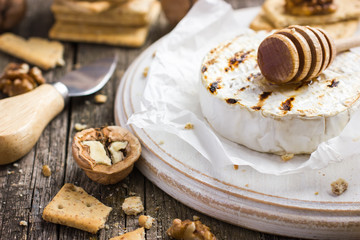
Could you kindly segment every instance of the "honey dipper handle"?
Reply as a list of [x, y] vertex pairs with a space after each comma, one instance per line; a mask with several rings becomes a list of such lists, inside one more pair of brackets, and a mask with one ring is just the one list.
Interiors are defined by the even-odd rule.
[[348, 49], [360, 46], [360, 36], [355, 36], [357, 37], [353, 37], [344, 39], [337, 40], [335, 43], [336, 52], [338, 53], [341, 52], [348, 50]]

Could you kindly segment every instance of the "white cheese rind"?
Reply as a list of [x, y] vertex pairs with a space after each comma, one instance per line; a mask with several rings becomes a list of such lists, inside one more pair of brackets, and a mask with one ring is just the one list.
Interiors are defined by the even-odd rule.
[[[348, 122], [353, 111], [357, 110], [360, 104], [358, 100], [360, 93], [360, 69], [356, 66], [360, 61], [360, 56], [352, 52], [340, 54], [326, 71], [309, 84], [284, 86], [270, 85], [260, 74], [256, 59], [258, 45], [265, 38], [265, 33], [250, 33], [238, 37], [211, 50], [204, 59], [201, 72], [200, 101], [203, 114], [212, 127], [221, 135], [232, 141], [246, 146], [251, 149], [259, 151], [280, 154], [290, 153], [299, 154], [313, 152], [320, 143], [338, 135]], [[211, 89], [213, 82], [218, 82], [216, 87]], [[236, 62], [234, 58], [236, 52], [238, 53], [236, 58], [241, 61]], [[290, 100], [290, 104], [283, 104]]]

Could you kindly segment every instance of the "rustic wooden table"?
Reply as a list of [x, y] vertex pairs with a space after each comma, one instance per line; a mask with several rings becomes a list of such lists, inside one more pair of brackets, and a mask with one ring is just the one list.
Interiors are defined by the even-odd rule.
[[[156, 218], [156, 222], [146, 234], [146, 239], [170, 239], [165, 233], [173, 218], [192, 219], [194, 215], [199, 216], [202, 222], [210, 227], [218, 239], [290, 239], [285, 237], [275, 236], [238, 227], [220, 221], [200, 213], [186, 206], [172, 198], [148, 180], [136, 169], [123, 181], [115, 185], [105, 186], [92, 182], [75, 163], [72, 156], [71, 147], [72, 139], [75, 133], [74, 127], [75, 123], [83, 123], [93, 127], [97, 127], [114, 124], [114, 97], [123, 73], [134, 59], [152, 43], [171, 30], [163, 17], [153, 28], [144, 47], [136, 49], [89, 44], [63, 42], [65, 49], [64, 57], [67, 65], [44, 73], [48, 82], [52, 82], [79, 64], [81, 65], [103, 56], [108, 56], [116, 51], [120, 57], [116, 72], [110, 81], [100, 92], [108, 96], [108, 101], [101, 105], [94, 103], [93, 95], [87, 97], [73, 98], [61, 113], [45, 129], [36, 145], [31, 152], [14, 164], [0, 166], [0, 239], [107, 239], [138, 227], [137, 217], [126, 216], [121, 209], [122, 200], [131, 193], [141, 196], [144, 204], [146, 213]], [[109, 229], [103, 229], [95, 235], [71, 228], [46, 222], [41, 217], [43, 209], [64, 184], [70, 182], [82, 187], [89, 193], [113, 209], [108, 220]], [[24, 37], [36, 36], [45, 37], [54, 20], [50, 10], [51, 1], [45, 0], [29, 0], [27, 14], [24, 21], [12, 31]], [[234, 8], [240, 8], [256, 6], [260, 5], [264, 0], [228, 0]], [[0, 69], [4, 68], [8, 62], [13, 61], [20, 62], [16, 59], [0, 52]], [[50, 177], [44, 177], [41, 172], [44, 164], [49, 165], [53, 172]], [[22, 220], [28, 222], [27, 226], [19, 225]]]

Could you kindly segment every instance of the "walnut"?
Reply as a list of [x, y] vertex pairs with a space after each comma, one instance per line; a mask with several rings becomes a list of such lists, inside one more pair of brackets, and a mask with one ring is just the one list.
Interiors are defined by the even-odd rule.
[[24, 0], [0, 0], [0, 13], [1, 11], [0, 20], [0, 30], [9, 29], [13, 27], [21, 21], [25, 14], [26, 10], [26, 1]]
[[285, 8], [286, 12], [293, 15], [306, 16], [328, 14], [335, 12], [337, 10], [337, 6], [333, 3], [333, 0], [286, 0], [285, 4]]
[[216, 237], [210, 232], [210, 228], [203, 224], [199, 221], [194, 221], [186, 220], [182, 221], [179, 219], [174, 219], [171, 227], [167, 230], [167, 234], [171, 237], [175, 239], [194, 240], [216, 240]]
[[40, 69], [36, 67], [30, 68], [28, 64], [24, 63], [20, 64], [14, 63], [9, 63], [6, 67], [3, 74], [0, 78], [0, 91], [1, 91], [11, 97], [17, 95], [28, 92], [32, 90], [41, 84], [45, 83], [45, 79], [43, 78], [42, 73]]
[[94, 181], [103, 184], [114, 184], [120, 181], [128, 175], [132, 171], [134, 163], [137, 161], [141, 153], [141, 145], [137, 138], [127, 130], [118, 126], [110, 126], [102, 128], [89, 128], [77, 133], [74, 137], [72, 148], [73, 156], [76, 162], [85, 172], [88, 177]]
[[340, 195], [347, 190], [348, 186], [348, 184], [344, 179], [340, 178], [335, 181], [331, 183], [332, 192], [336, 195]]

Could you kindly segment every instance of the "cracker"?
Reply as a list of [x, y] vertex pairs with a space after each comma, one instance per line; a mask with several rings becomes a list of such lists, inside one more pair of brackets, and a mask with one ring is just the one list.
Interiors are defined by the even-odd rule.
[[[331, 35], [334, 39], [345, 38], [353, 36], [357, 30], [358, 26], [358, 20], [346, 20], [339, 22], [326, 24], [314, 25], [311, 24], [310, 26], [315, 27], [321, 28], [323, 29]], [[270, 31], [275, 29], [275, 28], [272, 24], [267, 18], [264, 11], [262, 10], [261, 10], [258, 15], [254, 18], [250, 25], [250, 28], [256, 31], [264, 30], [266, 31]]]
[[126, 215], [136, 215], [145, 210], [144, 209], [144, 208], [140, 197], [136, 196], [132, 196], [134, 197], [129, 197], [125, 199], [122, 205], [122, 208]]
[[119, 27], [97, 26], [67, 23], [63, 22], [56, 22], [50, 30], [49, 35], [50, 38], [68, 41], [79, 42], [88, 42], [93, 43], [106, 44], [118, 46], [139, 47], [144, 44], [148, 33], [149, 27], [147, 26], [137, 28], [127, 27]]
[[42, 216], [45, 221], [64, 225], [93, 233], [96, 233], [99, 229], [104, 228], [105, 223], [109, 214], [112, 209], [111, 207], [106, 206], [92, 196], [88, 194], [81, 188], [67, 182], [60, 190], [52, 200], [45, 208]]
[[46, 39], [35, 37], [30, 38], [27, 40], [21, 37], [11, 33], [5, 33], [0, 36], [0, 50], [30, 63], [38, 66], [45, 70], [53, 68], [57, 65], [64, 65], [63, 55], [64, 49], [63, 45], [59, 42], [55, 41], [49, 41]]
[[325, 24], [337, 22], [352, 19], [358, 19], [360, 15], [360, 0], [334, 0], [338, 8], [334, 13], [330, 14], [321, 15], [305, 16], [296, 16], [285, 13], [285, 7], [284, 9], [285, 0], [266, 0], [263, 5], [263, 8], [266, 14], [266, 16], [272, 23], [276, 28], [283, 28], [293, 24], [304, 25]]
[[131, 232], [129, 232], [120, 236], [114, 237], [109, 240], [145, 240], [145, 234], [143, 226], [142, 228], [139, 228]]
[[[94, 12], [84, 10], [80, 11], [75, 8], [69, 6], [65, 4], [55, 3], [50, 7], [57, 21], [78, 23], [89, 24], [104, 25], [119, 26], [140, 26], [149, 25], [154, 19], [158, 17], [161, 9], [160, 2], [156, 0], [133, 0], [120, 4], [116, 4], [107, 10], [94, 14]], [[68, 0], [64, 2], [69, 2]]]

